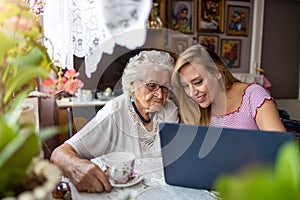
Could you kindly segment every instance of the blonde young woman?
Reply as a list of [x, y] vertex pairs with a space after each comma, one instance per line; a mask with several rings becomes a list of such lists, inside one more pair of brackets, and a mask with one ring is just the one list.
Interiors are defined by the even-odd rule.
[[177, 59], [172, 77], [172, 83], [174, 87], [178, 102], [180, 116], [183, 122], [189, 124], [196, 124], [234, 128], [263, 130], [276, 131], [286, 131], [280, 119], [274, 100], [266, 90], [258, 84], [254, 83], [250, 84], [242, 82], [235, 78], [216, 53], [207, 47], [198, 44], [189, 48], [180, 55]]

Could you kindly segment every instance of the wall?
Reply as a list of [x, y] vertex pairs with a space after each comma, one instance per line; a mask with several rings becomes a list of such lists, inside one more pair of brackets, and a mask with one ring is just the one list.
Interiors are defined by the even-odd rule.
[[[235, 73], [249, 73], [250, 65], [251, 42], [252, 32], [252, 23], [253, 5], [254, 1], [225, 1], [224, 18], [224, 31], [221, 33], [217, 33], [202, 31], [197, 27], [198, 21], [198, 16], [199, 8], [198, 6], [199, 0], [194, 0], [194, 12], [192, 16], [194, 18], [193, 20], [194, 32], [190, 34], [181, 34], [177, 32], [170, 31], [168, 32], [167, 47], [173, 50], [172, 45], [173, 40], [171, 39], [177, 36], [178, 37], [190, 37], [194, 42], [190, 42], [189, 46], [198, 41], [198, 37], [200, 34], [211, 35], [219, 36], [219, 44], [218, 52], [220, 55], [221, 47], [221, 39], [241, 39], [241, 60], [240, 67], [236, 68], [231, 68], [231, 71]], [[250, 10], [249, 15], [249, 28], [247, 36], [237, 36], [227, 35], [226, 32], [227, 11], [228, 5], [232, 5], [249, 7]], [[168, 5], [166, 21], [166, 27], [170, 29], [172, 27], [171, 23], [172, 19], [171, 20], [172, 15], [169, 13], [172, 13], [172, 7], [174, 0], [167, 1]]]
[[[220, 52], [220, 47], [221, 39], [241, 39], [241, 63], [239, 68], [231, 68], [231, 71], [235, 73], [249, 73], [250, 65], [251, 40], [252, 34], [252, 25], [253, 1], [224, 1], [225, 5], [224, 14], [224, 33], [216, 33], [198, 32], [197, 23], [198, 3], [201, 1], [194, 0], [194, 11], [193, 15], [194, 31], [192, 34], [185, 34], [167, 29], [148, 29], [147, 37], [145, 44], [141, 48], [157, 48], [167, 50], [176, 53], [176, 52], [172, 46], [173, 44], [172, 38], [176, 37], [183, 38], [188, 38], [189, 42], [185, 48], [197, 42], [198, 34], [203, 34], [219, 36], [219, 47], [218, 52]], [[84, 69], [84, 63], [82, 58], [75, 58], [75, 68], [81, 72], [80, 78], [85, 81], [85, 88], [94, 89], [99, 88], [97, 89], [103, 90], [107, 86], [113, 85], [119, 81], [121, 74], [120, 70], [123, 70], [127, 61], [128, 57], [123, 59], [123, 63], [116, 60], [123, 55], [131, 51], [131, 50], [116, 45], [114, 49], [114, 53], [111, 55], [104, 54], [100, 62], [99, 62], [97, 71], [93, 73], [91, 78], [89, 79], [85, 76]], [[249, 7], [249, 28], [247, 36], [230, 36], [226, 34], [226, 29], [227, 9], [228, 5], [236, 5]], [[160, 15], [165, 15], [161, 18], [166, 27], [170, 27], [170, 11], [173, 0], [160, 0], [160, 5], [165, 12], [160, 11]]]
[[272, 84], [271, 92], [275, 98], [286, 99], [297, 99], [299, 96], [299, 85], [300, 79], [299, 75], [300, 71], [300, 25], [299, 21], [300, 17], [300, 1], [292, 0], [265, 0], [265, 12], [263, 34], [262, 57], [262, 66], [266, 71], [265, 75], [268, 77]]

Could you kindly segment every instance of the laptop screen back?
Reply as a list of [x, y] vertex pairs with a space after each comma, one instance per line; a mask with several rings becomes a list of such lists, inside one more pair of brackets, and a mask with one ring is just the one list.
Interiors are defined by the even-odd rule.
[[245, 168], [259, 163], [263, 163], [267, 165], [273, 165], [278, 151], [281, 145], [286, 142], [294, 140], [295, 136], [291, 133], [269, 132], [253, 130], [246, 130], [222, 128], [210, 127], [191, 125], [167, 123], [160, 123], [160, 134], [165, 180], [167, 184], [187, 187], [205, 189], [212, 189], [214, 183], [220, 175], [228, 174], [237, 172]]

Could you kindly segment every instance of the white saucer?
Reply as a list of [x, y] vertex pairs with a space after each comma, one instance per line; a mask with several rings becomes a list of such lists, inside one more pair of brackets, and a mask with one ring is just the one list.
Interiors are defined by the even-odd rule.
[[115, 183], [112, 181], [110, 181], [111, 185], [116, 188], [122, 188], [129, 187], [135, 185], [143, 180], [143, 176], [141, 175], [137, 175], [134, 177], [126, 183], [122, 184]]

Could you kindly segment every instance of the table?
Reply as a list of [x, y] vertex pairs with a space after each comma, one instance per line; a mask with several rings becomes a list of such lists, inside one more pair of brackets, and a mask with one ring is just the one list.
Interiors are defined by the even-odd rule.
[[[68, 125], [68, 132], [60, 133], [59, 138], [59, 143], [61, 144], [82, 128], [83, 125], [75, 123], [74, 124], [74, 119], [78, 117], [82, 117], [87, 120], [84, 122], [86, 123], [92, 118], [96, 115], [97, 111], [103, 107], [110, 99], [106, 100], [93, 99], [92, 101], [79, 101], [77, 98], [73, 97], [65, 97], [60, 99], [56, 99], [56, 103], [59, 110], [58, 113], [58, 125], [62, 127], [63, 126]], [[113, 98], [112, 96], [111, 99]]]
[[[92, 193], [78, 192], [74, 186], [71, 182], [69, 182], [70, 188], [71, 186], [72, 198], [75, 199], [86, 200], [91, 199], [95, 200], [99, 199], [104, 200], [126, 200], [133, 199], [137, 200], [152, 199], [170, 199], [174, 200], [178, 199], [183, 200], [181, 199], [191, 200], [195, 199], [199, 200], [216, 200], [217, 196], [212, 192], [206, 190], [187, 188], [180, 187], [168, 185], [164, 180], [162, 162], [162, 158], [145, 158], [143, 159], [136, 159], [135, 165], [135, 169], [143, 176], [143, 180], [139, 183], [133, 186], [125, 188], [115, 188], [109, 193]], [[68, 182], [68, 179], [63, 180]]]
[[67, 98], [57, 99], [56, 101], [57, 105], [59, 108], [76, 107], [83, 107], [100, 106], [104, 106], [107, 102], [107, 100], [104, 100], [92, 99], [92, 101], [78, 101], [77, 98], [71, 97], [73, 98], [69, 98], [69, 97]]

